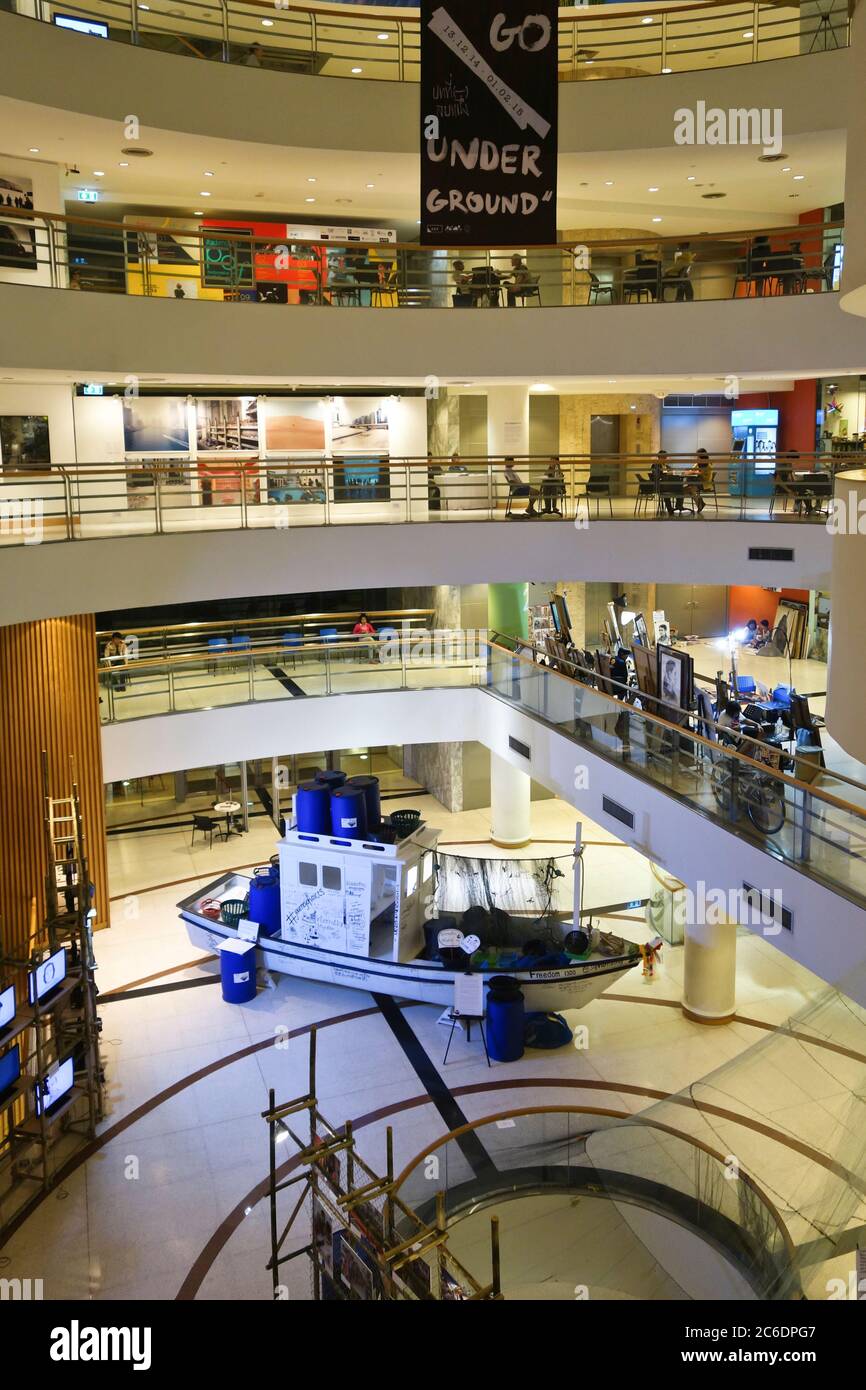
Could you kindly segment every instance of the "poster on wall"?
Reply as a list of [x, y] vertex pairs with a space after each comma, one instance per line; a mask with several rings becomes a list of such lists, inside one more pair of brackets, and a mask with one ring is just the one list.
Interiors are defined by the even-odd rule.
[[558, 64], [557, 4], [550, 0], [478, 0], [471, 6], [448, 0], [421, 0], [421, 244], [432, 245], [528, 246], [556, 242], [556, 216]]
[[325, 421], [322, 402], [312, 399], [268, 399], [264, 408], [265, 446], [269, 453], [292, 452], [322, 453], [326, 447]]
[[49, 424], [47, 416], [11, 416], [0, 416], [0, 464], [4, 472], [39, 470], [50, 468], [50, 451]]
[[123, 401], [124, 450], [131, 454], [172, 453], [188, 452], [190, 448], [190, 436], [187, 415], [186, 398], [164, 397], [134, 397]]
[[240, 506], [244, 499], [248, 505], [257, 504], [261, 501], [261, 488], [258, 460], [240, 461], [234, 464], [226, 464], [220, 456], [214, 459], [199, 457], [196, 466], [201, 494], [202, 505], [206, 507], [221, 506]]
[[8, 209], [24, 212], [33, 210], [33, 185], [30, 179], [8, 172], [0, 165], [0, 268], [36, 269], [37, 257], [33, 229], [29, 224], [16, 218], [3, 220], [2, 209]]
[[296, 466], [287, 464], [279, 468], [268, 468], [267, 473], [267, 491], [268, 501], [283, 505], [290, 503], [314, 503], [323, 504], [326, 499], [326, 486], [324, 469], [311, 466], [305, 463], [300, 463]]
[[361, 456], [345, 459], [333, 458], [333, 498], [335, 503], [357, 503], [386, 502], [390, 500], [390, 472], [388, 462], [376, 457]]
[[334, 452], [349, 453], [389, 453], [389, 423], [387, 405], [384, 399], [339, 397], [334, 400], [332, 407], [332, 438]]
[[198, 452], [254, 453], [258, 451], [258, 402], [255, 396], [197, 399], [196, 404], [196, 441]]

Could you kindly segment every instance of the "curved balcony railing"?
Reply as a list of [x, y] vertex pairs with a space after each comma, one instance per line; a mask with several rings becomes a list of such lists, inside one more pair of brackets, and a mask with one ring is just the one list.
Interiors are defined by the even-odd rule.
[[[617, 680], [575, 660], [492, 634], [490, 638], [486, 690], [638, 777], [660, 787], [692, 809], [758, 845], [764, 851], [858, 903], [866, 903], [866, 785], [831, 770], [835, 793], [815, 785], [815, 750], [804, 751], [789, 726], [779, 735], [739, 735], [737, 747], [730, 744], [731, 732], [716, 722], [709, 693], [689, 710]], [[776, 921], [775, 910], [770, 906], [767, 923]]]
[[[631, 1115], [608, 1106], [547, 1106], [515, 1108], [474, 1120], [438, 1138], [413, 1159], [394, 1180], [394, 1197], [426, 1219], [435, 1219], [437, 1200], [449, 1226], [459, 1231], [459, 1224], [496, 1203], [501, 1223], [502, 1277], [506, 1299], [510, 1284], [522, 1290], [528, 1282], [543, 1287], [546, 1279], [586, 1286], [593, 1263], [575, 1228], [566, 1229], [561, 1250], [550, 1246], [550, 1212], [518, 1205], [512, 1227], [508, 1204], [542, 1196], [567, 1198], [559, 1218], [566, 1224], [584, 1200], [646, 1207], [685, 1228], [732, 1263], [760, 1300], [791, 1299], [800, 1291], [793, 1242], [779, 1210], [755, 1179], [740, 1168], [737, 1182], [730, 1181], [730, 1157], [699, 1138], [652, 1115]], [[626, 1274], [617, 1291], [641, 1299], [652, 1298], [646, 1283], [647, 1254], [665, 1270], [666, 1254], [664, 1236], [643, 1240], [624, 1223], [617, 1252], [618, 1268], [633, 1266], [640, 1274]], [[705, 1298], [706, 1277], [682, 1289], [682, 1297]], [[673, 1266], [675, 1286], [684, 1279], [681, 1256]], [[558, 1263], [555, 1268], [544, 1267], [545, 1256]], [[609, 1275], [609, 1264], [603, 1258], [599, 1268]]]
[[866, 465], [862, 444], [852, 438], [849, 449], [837, 455], [712, 455], [708, 471], [698, 472], [694, 455], [669, 455], [662, 470], [651, 455], [582, 455], [445, 458], [281, 456], [271, 458], [130, 460], [121, 464], [48, 465], [35, 471], [7, 466], [0, 474], [0, 547], [117, 537], [236, 530], [286, 530], [347, 525], [454, 524], [465, 522], [569, 521], [582, 530], [598, 521], [772, 521], [790, 524], [828, 524], [837, 470]]
[[[420, 23], [417, 8], [308, 4], [278, 0], [185, 0], [182, 12], [168, 0], [91, 0], [59, 6], [48, 0], [35, 0], [35, 18], [51, 23], [68, 16], [102, 37], [185, 56], [282, 71], [350, 78], [418, 82], [420, 75]], [[722, 3], [706, 0], [701, 3], [593, 12], [591, 5], [560, 9], [558, 44], [560, 81], [593, 80], [715, 69], [847, 47], [849, 36], [848, 0], [828, 0], [820, 6], [777, 3]]]
[[[220, 707], [312, 697], [476, 686], [565, 734], [570, 739], [658, 787], [702, 815], [756, 844], [760, 849], [854, 901], [866, 903], [866, 785], [831, 769], [832, 791], [814, 784], [814, 751], [797, 742], [795, 729], [764, 737], [753, 729], [732, 746], [731, 731], [715, 721], [708, 677], [698, 677], [708, 696], [689, 711], [568, 659], [492, 634], [467, 630], [414, 631], [383, 624], [373, 637], [301, 639], [289, 631], [276, 643], [185, 653], [163, 659], [103, 659], [99, 675], [102, 721], [111, 724]], [[780, 901], [755, 908], [773, 924]]]
[[288, 223], [274, 220], [272, 234], [259, 236], [170, 216], [121, 222], [4, 207], [5, 236], [0, 245], [0, 282], [5, 269], [32, 272], [34, 283], [77, 290], [183, 300], [375, 309], [432, 308], [561, 307], [688, 302], [838, 291], [844, 252], [844, 225], [838, 221], [736, 232], [699, 233], [689, 238], [646, 235], [509, 250], [473, 247], [440, 249], [409, 243], [311, 243], [290, 239]]

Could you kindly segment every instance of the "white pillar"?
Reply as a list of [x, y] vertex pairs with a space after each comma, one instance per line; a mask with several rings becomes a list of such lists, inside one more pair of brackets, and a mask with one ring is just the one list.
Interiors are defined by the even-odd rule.
[[736, 925], [728, 922], [713, 923], [685, 924], [684, 971], [682, 1006], [685, 1016], [698, 1023], [719, 1024], [729, 1022], [735, 1013]]
[[530, 818], [530, 799], [531, 781], [529, 775], [491, 751], [490, 760], [491, 804], [491, 839], [498, 846], [505, 848], [519, 848], [529, 843], [531, 837]]
[[491, 386], [487, 388], [487, 419], [488, 453], [497, 456], [525, 456], [529, 450], [529, 391], [525, 385]]

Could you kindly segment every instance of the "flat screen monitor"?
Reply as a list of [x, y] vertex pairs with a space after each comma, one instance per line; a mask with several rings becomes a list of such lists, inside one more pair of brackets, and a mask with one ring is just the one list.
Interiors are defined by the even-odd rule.
[[0, 992], [0, 1037], [10, 1025], [14, 1019], [15, 1013], [15, 995], [13, 986], [9, 986], [8, 988]]
[[28, 990], [31, 1004], [43, 999], [57, 988], [65, 978], [67, 966], [67, 955], [65, 946], [42, 961], [40, 965], [28, 974]]
[[76, 16], [54, 13], [53, 22], [55, 26], [107, 39], [109, 35], [108, 24]]
[[74, 1063], [72, 1054], [58, 1063], [35, 1087], [35, 1099], [36, 1113], [48, 1112], [71, 1090], [74, 1083]]
[[14, 1087], [20, 1076], [20, 1047], [16, 1044], [0, 1057], [0, 1099], [4, 1098], [10, 1090]]
[[731, 424], [733, 428], [753, 426], [760, 427], [766, 427], [779, 426], [779, 410], [774, 408], [755, 408], [753, 409], [734, 409], [731, 413]]

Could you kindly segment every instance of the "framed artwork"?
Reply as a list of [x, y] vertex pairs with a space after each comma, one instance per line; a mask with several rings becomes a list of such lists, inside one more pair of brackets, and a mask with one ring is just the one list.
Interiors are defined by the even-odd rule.
[[282, 505], [290, 503], [314, 503], [323, 504], [326, 500], [326, 480], [324, 467], [314, 467], [306, 461], [299, 460], [294, 464], [289, 461], [277, 468], [267, 468], [267, 501]]
[[186, 397], [142, 397], [123, 399], [123, 412], [124, 449], [128, 454], [188, 453], [190, 449], [190, 437]]
[[650, 646], [647, 625], [643, 613], [638, 613], [635, 617], [633, 626], [636, 641], [646, 648]]
[[226, 463], [221, 456], [216, 458], [199, 458], [196, 466], [201, 490], [202, 506], [241, 506], [243, 491], [247, 503], [254, 505], [260, 503], [260, 480], [258, 459], [239, 460], [236, 464]]
[[225, 398], [205, 398], [196, 400], [196, 439], [198, 452], [214, 453], [220, 451], [227, 453], [256, 453], [258, 449], [258, 404], [256, 396]]
[[332, 437], [334, 449], [342, 453], [389, 452], [389, 423], [386, 400], [380, 398], [338, 397], [332, 402]]
[[0, 417], [0, 463], [4, 472], [43, 470], [50, 468], [50, 447], [48, 416], [31, 416], [5, 415]]
[[633, 644], [631, 648], [639, 691], [643, 693], [654, 697], [658, 695], [657, 674], [657, 660], [655, 652], [647, 646], [639, 644]]
[[37, 266], [37, 255], [33, 229], [27, 221], [16, 218], [3, 219], [2, 212], [5, 208], [19, 212], [33, 211], [33, 185], [30, 179], [5, 171], [0, 165], [0, 268], [35, 270]]
[[659, 644], [656, 649], [657, 665], [657, 695], [664, 705], [670, 705], [679, 710], [689, 710], [692, 698], [692, 660], [686, 653], [675, 648]]
[[177, 461], [171, 463], [158, 459], [128, 462], [125, 469], [129, 510], [147, 510], [155, 507], [156, 479], [159, 474], [160, 492], [164, 505], [179, 504], [189, 499], [190, 481], [185, 462]]
[[386, 502], [390, 500], [390, 478], [388, 462], [371, 456], [354, 458], [333, 460], [333, 499], [335, 503], [355, 503]]
[[282, 399], [267, 399], [263, 406], [265, 448], [270, 453], [300, 452], [323, 453], [326, 448], [325, 403], [312, 399]]

